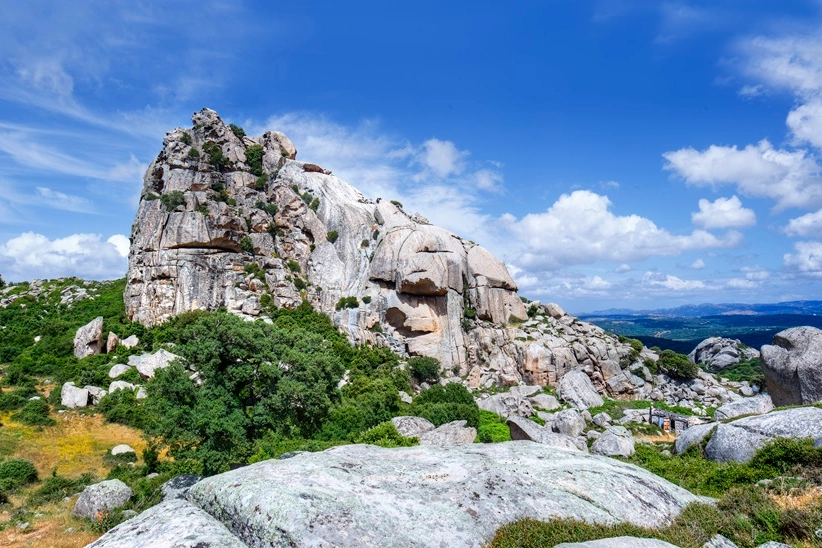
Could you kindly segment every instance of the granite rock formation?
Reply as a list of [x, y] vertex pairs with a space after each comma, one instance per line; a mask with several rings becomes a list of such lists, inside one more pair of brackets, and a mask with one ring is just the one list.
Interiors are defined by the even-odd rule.
[[762, 356], [762, 368], [765, 374], [768, 391], [775, 406], [804, 405], [822, 401], [822, 330], [808, 326], [789, 328], [774, 335], [773, 345], [764, 345], [761, 350]]
[[760, 357], [760, 353], [756, 349], [745, 346], [740, 340], [717, 337], [712, 337], [702, 341], [688, 354], [688, 358], [693, 362], [701, 365], [705, 365], [709, 370], [717, 371], [738, 363], [744, 360], [748, 360]]

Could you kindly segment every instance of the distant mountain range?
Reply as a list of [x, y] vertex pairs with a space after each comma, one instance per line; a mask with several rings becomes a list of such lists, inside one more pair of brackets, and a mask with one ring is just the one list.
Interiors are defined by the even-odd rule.
[[640, 316], [647, 317], [651, 316], [674, 317], [697, 317], [723, 315], [778, 315], [785, 314], [808, 315], [822, 315], [822, 301], [793, 301], [759, 304], [725, 303], [719, 304], [707, 303], [695, 305], [685, 305], [674, 308], [647, 310], [637, 310], [618, 308], [614, 308], [582, 314], [580, 317], [605, 316]]

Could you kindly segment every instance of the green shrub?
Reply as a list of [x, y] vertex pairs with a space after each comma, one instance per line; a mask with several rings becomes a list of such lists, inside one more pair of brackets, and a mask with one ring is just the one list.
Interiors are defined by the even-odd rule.
[[91, 473], [86, 473], [76, 478], [68, 478], [58, 475], [54, 471], [51, 476], [45, 479], [42, 483], [29, 497], [27, 503], [33, 506], [38, 506], [43, 504], [57, 502], [72, 496], [81, 491], [87, 486], [95, 482], [95, 478]]
[[822, 467], [822, 448], [814, 447], [814, 440], [810, 438], [774, 438], [757, 451], [749, 464], [752, 467], [762, 469], [774, 475], [784, 474], [796, 467], [809, 468], [813, 467], [817, 468]]
[[195, 211], [205, 216], [208, 216], [210, 212], [209, 211], [208, 206], [205, 204], [199, 204], [195, 209]]
[[427, 419], [437, 426], [457, 420], [466, 420], [469, 427], [477, 427], [479, 423], [479, 409], [471, 394], [461, 383], [450, 383], [444, 386], [435, 385], [419, 394], [412, 404], [413, 414]]
[[295, 276], [293, 280], [294, 286], [300, 291], [306, 289], [308, 286], [306, 282], [301, 278], [297, 276]]
[[363, 432], [355, 439], [355, 443], [376, 445], [384, 448], [407, 447], [418, 444], [418, 438], [414, 437], [405, 437], [400, 434], [392, 422], [387, 421], [379, 424]]
[[26, 405], [30, 398], [39, 394], [35, 388], [29, 385], [24, 386], [20, 386], [11, 391], [0, 394], [0, 411], [9, 411], [19, 409]]
[[239, 243], [239, 247], [243, 252], [253, 254], [254, 250], [253, 240], [247, 234], [241, 237]]
[[425, 356], [418, 356], [410, 359], [408, 363], [412, 376], [420, 381], [435, 383], [439, 381], [441, 364], [437, 359]]
[[317, 211], [320, 204], [320, 199], [316, 196], [310, 203], [308, 208], [315, 212]]
[[362, 302], [366, 304], [368, 304], [372, 301], [372, 297], [368, 295], [362, 297]]
[[254, 190], [261, 191], [265, 190], [267, 182], [268, 182], [268, 178], [267, 174], [263, 173], [256, 179], [254, 186]]
[[301, 272], [301, 268], [300, 265], [297, 261], [293, 260], [288, 260], [286, 263], [287, 268], [292, 272], [297, 273]]
[[400, 202], [396, 200], [391, 200], [390, 203], [391, 203], [400, 209], [404, 208], [403, 207], [403, 204]]
[[224, 170], [229, 164], [229, 160], [223, 153], [220, 145], [213, 141], [208, 141], [203, 146], [203, 150], [209, 157], [209, 162], [215, 170], [221, 171]]
[[670, 375], [677, 377], [686, 379], [695, 378], [698, 374], [700, 370], [698, 366], [689, 360], [685, 355], [677, 353], [671, 350], [667, 349], [661, 352], [656, 366]]
[[188, 153], [188, 157], [193, 159], [197, 159], [200, 157], [200, 153], [198, 149], [194, 147], [193, 147], [189, 149]]
[[4, 461], [0, 462], [0, 491], [5, 492], [11, 491], [19, 487], [27, 484], [36, 482], [38, 479], [38, 474], [36, 468], [32, 462], [22, 459], [9, 459]]
[[50, 426], [56, 424], [56, 421], [50, 417], [50, 407], [46, 401], [40, 399], [28, 401], [24, 407], [19, 411], [11, 416], [12, 419], [24, 424], [32, 426]]
[[6, 283], [3, 279], [1, 275], [0, 276], [0, 289], [1, 289], [5, 288], [7, 284]]
[[476, 310], [470, 307], [465, 307], [464, 312], [464, 317], [469, 320], [473, 320], [476, 319], [477, 315]]
[[188, 132], [183, 132], [182, 136], [181, 137], [181, 142], [187, 145], [191, 145], [192, 141], [191, 136]]
[[160, 196], [160, 200], [167, 211], [172, 211], [176, 209], [180, 206], [185, 204], [185, 197], [183, 192], [175, 190], [176, 191], [171, 191]]
[[486, 410], [480, 409], [479, 414], [478, 437], [478, 441], [482, 443], [494, 443], [507, 441], [511, 441], [510, 430], [506, 423], [505, 419], [494, 413]]
[[262, 161], [264, 150], [262, 146], [258, 144], [256, 144], [247, 148], [245, 152], [246, 160], [252, 174], [261, 177], [263, 176]]
[[143, 408], [141, 402], [137, 400], [134, 390], [123, 389], [112, 392], [102, 398], [96, 407], [104, 416], [108, 422], [117, 423], [142, 429], [146, 427], [151, 420]]
[[333, 244], [338, 238], [339, 234], [338, 235], [338, 231], [334, 230], [327, 232], [327, 241], [328, 241]]
[[355, 296], [349, 296], [345, 297], [341, 297], [336, 304], [335, 307], [336, 310], [340, 310], [345, 308], [349, 308], [351, 309], [359, 307], [359, 302]]
[[241, 139], [246, 136], [246, 134], [242, 127], [236, 125], [232, 123], [229, 126], [229, 127], [233, 134], [240, 139]]

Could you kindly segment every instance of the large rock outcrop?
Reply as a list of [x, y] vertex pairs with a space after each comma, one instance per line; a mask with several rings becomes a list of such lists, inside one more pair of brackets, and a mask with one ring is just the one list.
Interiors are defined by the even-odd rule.
[[775, 406], [803, 405], [822, 401], [822, 330], [808, 326], [789, 328], [774, 335], [773, 345], [764, 345], [761, 350], [762, 360], [762, 368], [765, 373], [767, 388]]
[[117, 527], [98, 540], [96, 546], [125, 546], [119, 538], [134, 539], [134, 531], [171, 530], [186, 531], [185, 523], [223, 536], [221, 524], [249, 546], [431, 546], [476, 547], [486, 544], [500, 525], [526, 517], [539, 519], [572, 518], [595, 523], [629, 522], [652, 528], [670, 523], [683, 507], [699, 498], [641, 468], [612, 459], [548, 447], [527, 441], [460, 446], [436, 446], [387, 449], [364, 445], [343, 446], [318, 453], [305, 453], [283, 460], [265, 461], [205, 479], [192, 486], [186, 498], [195, 510], [176, 507], [141, 515]]
[[102, 333], [103, 325], [103, 316], [96, 318], [87, 324], [77, 329], [74, 339], [74, 355], [78, 358], [82, 358], [94, 355], [100, 354], [103, 348], [103, 337]]
[[401, 204], [382, 199], [371, 200], [320, 166], [296, 161], [296, 148], [284, 134], [270, 131], [257, 138], [239, 137], [213, 111], [206, 109], [194, 114], [192, 129], [175, 129], [165, 136], [163, 149], [147, 171], [138, 211], [132, 229], [125, 300], [128, 317], [149, 326], [190, 310], [223, 308], [251, 319], [265, 314], [266, 306], [293, 307], [305, 300], [329, 316], [354, 342], [383, 344], [402, 354], [431, 356], [439, 359], [444, 370], [467, 379], [472, 388], [523, 383], [553, 385], [568, 371], [583, 370], [599, 392], [632, 397], [651, 389], [627, 367], [641, 367], [641, 357], [601, 329], [565, 314], [559, 306], [531, 303], [527, 310], [505, 265], [485, 249], [402, 209]]
[[718, 371], [725, 368], [739, 363], [744, 360], [748, 360], [760, 357], [760, 352], [753, 348], [747, 347], [740, 340], [717, 337], [712, 337], [706, 339], [701, 342], [688, 354], [688, 358], [693, 362], [698, 364], [705, 365], [709, 370]]

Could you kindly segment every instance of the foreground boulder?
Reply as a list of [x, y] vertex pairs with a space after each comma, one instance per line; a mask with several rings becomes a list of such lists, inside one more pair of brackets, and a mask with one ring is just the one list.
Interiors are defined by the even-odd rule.
[[390, 419], [400, 435], [407, 437], [416, 437], [424, 433], [435, 429], [435, 425], [426, 419], [421, 417], [411, 416], [400, 416]]
[[103, 343], [103, 317], [98, 317], [87, 324], [79, 328], [76, 333], [74, 339], [74, 355], [79, 359], [98, 354], [102, 351]]
[[807, 326], [789, 328], [774, 335], [773, 344], [762, 346], [762, 368], [765, 373], [767, 388], [775, 406], [806, 405], [822, 400], [822, 330]]
[[74, 382], [67, 382], [63, 384], [61, 391], [61, 405], [69, 409], [84, 407], [88, 406], [90, 397], [88, 388], [80, 388], [75, 386]]
[[475, 428], [466, 426], [467, 421], [463, 420], [459, 420], [444, 424], [432, 430], [427, 431], [418, 435], [419, 445], [460, 445], [473, 443], [477, 435], [477, 431]]
[[788, 437], [822, 439], [822, 409], [814, 407], [804, 407], [772, 412], [764, 415], [743, 418], [727, 423], [719, 423], [705, 450], [706, 457], [719, 462], [735, 461], [740, 462], [748, 462], [760, 448], [772, 439]]
[[632, 434], [625, 427], [619, 426], [611, 426], [603, 432], [601, 436], [594, 441], [591, 447], [591, 453], [607, 456], [614, 456], [629, 457], [635, 453], [635, 446]]
[[94, 484], [85, 488], [79, 497], [75, 505], [73, 512], [75, 516], [87, 518], [95, 518], [100, 512], [113, 510], [122, 507], [131, 497], [133, 493], [131, 489], [123, 482], [117, 479], [113, 479]]
[[564, 543], [556, 545], [554, 548], [624, 548], [628, 547], [633, 548], [678, 548], [677, 546], [661, 540], [649, 538], [643, 538], [623, 536], [621, 537], [616, 537], [576, 543]]
[[760, 396], [742, 399], [722, 406], [715, 411], [715, 419], [720, 420], [725, 420], [745, 415], [760, 415], [772, 411], [774, 407], [770, 395]]

